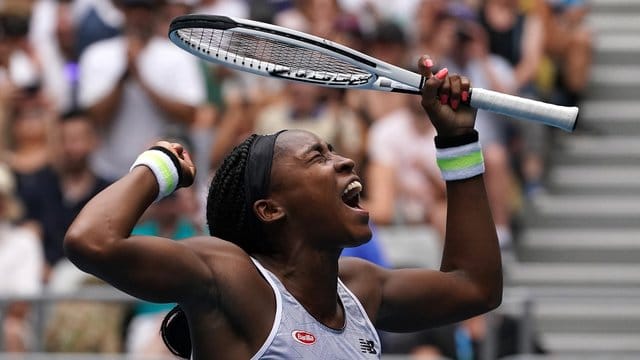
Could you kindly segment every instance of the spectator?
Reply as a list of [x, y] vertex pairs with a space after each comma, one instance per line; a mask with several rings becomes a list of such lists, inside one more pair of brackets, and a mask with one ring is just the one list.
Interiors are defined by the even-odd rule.
[[[350, 90], [347, 94], [346, 103], [360, 115], [364, 122], [370, 125], [390, 114], [406, 106], [406, 94], [372, 91], [364, 91], [356, 89]], [[408, 40], [402, 29], [397, 25], [391, 22], [384, 22], [377, 25], [375, 32], [371, 36], [369, 40], [367, 53], [381, 60], [397, 66], [406, 66], [406, 60]]]
[[6, 161], [15, 173], [17, 180], [17, 192], [22, 200], [27, 198], [33, 189], [32, 184], [37, 173], [49, 165], [52, 158], [51, 149], [55, 127], [55, 115], [52, 109], [48, 106], [47, 101], [42, 93], [34, 93], [18, 90], [20, 93], [11, 106], [11, 115], [8, 121], [9, 132], [11, 141], [5, 154]]
[[516, 90], [520, 92], [531, 92], [526, 88], [531, 87], [538, 70], [544, 51], [544, 32], [542, 20], [537, 11], [531, 11], [525, 14], [520, 11], [517, 0], [486, 0], [480, 12], [480, 21], [488, 32], [490, 52], [505, 58], [514, 67], [516, 84]]
[[[41, 290], [41, 278], [43, 263], [41, 244], [35, 233], [30, 229], [15, 225], [15, 221], [20, 217], [20, 205], [15, 194], [15, 182], [8, 166], [0, 163], [0, 274], [0, 295], [4, 297], [19, 296], [31, 296], [38, 295]], [[28, 323], [29, 306], [22, 302], [11, 302], [3, 309], [2, 334], [6, 351], [21, 352], [28, 350], [32, 344], [33, 334]]]
[[545, 42], [546, 53], [552, 58], [558, 69], [559, 97], [557, 101], [563, 104], [573, 106], [577, 105], [580, 95], [588, 83], [592, 54], [592, 35], [585, 23], [585, 18], [588, 13], [588, 7], [583, 0], [546, 0], [542, 3], [546, 33]]
[[196, 58], [175, 47], [165, 36], [161, 37], [156, 36], [162, 8], [160, 0], [119, 0], [118, 3], [125, 15], [125, 28], [122, 36], [98, 42], [89, 47], [80, 58], [79, 104], [86, 107], [97, 127], [103, 140], [93, 159], [93, 167], [99, 175], [111, 180], [124, 175], [140, 152], [172, 126], [182, 131], [194, 121], [196, 107], [204, 102], [205, 96], [204, 84]]
[[361, 160], [362, 139], [361, 123], [355, 113], [330, 97], [337, 90], [291, 82], [286, 84], [283, 101], [267, 107], [257, 114], [255, 129], [256, 133], [263, 134], [273, 133], [281, 129], [303, 129], [313, 132], [333, 145], [342, 155]]
[[[32, 43], [40, 58], [46, 59], [46, 64], [43, 68], [43, 88], [47, 95], [53, 103], [55, 109], [60, 113], [68, 112], [77, 107], [77, 86], [78, 76], [77, 61], [78, 57], [77, 46], [77, 25], [73, 15], [72, 0], [54, 2], [40, 1], [36, 8], [40, 11], [33, 16], [38, 16], [40, 21], [50, 21], [52, 29], [41, 34], [30, 36]], [[44, 8], [46, 4], [49, 8]], [[51, 18], [45, 20], [47, 16]], [[37, 24], [34, 19], [33, 24]]]
[[7, 0], [0, 2], [0, 31], [2, 35], [0, 42], [3, 48], [0, 57], [0, 67], [5, 74], [5, 79], [11, 81], [16, 88], [33, 93], [38, 91], [41, 84], [41, 75], [42, 65], [34, 49], [31, 45], [28, 40], [29, 25], [32, 5], [30, 1]]
[[[494, 314], [489, 317], [485, 314], [467, 320], [460, 323], [409, 334], [386, 334], [385, 352], [389, 354], [395, 353], [412, 354], [418, 359], [427, 360], [435, 360], [444, 358], [451, 359], [471, 360], [482, 359], [483, 348], [489, 331], [489, 324], [496, 327], [496, 358], [501, 358], [511, 355], [519, 354], [519, 336], [520, 332], [518, 320], [508, 316]], [[533, 338], [534, 353], [539, 354], [546, 353], [539, 343], [537, 338]]]
[[368, 205], [373, 223], [384, 225], [391, 224], [430, 224], [436, 228], [440, 235], [444, 235], [444, 229], [446, 209], [445, 196], [445, 186], [436, 164], [436, 151], [433, 142], [435, 131], [424, 114], [419, 112], [419, 99], [404, 96], [407, 105], [380, 119], [370, 128], [368, 152], [370, 162], [367, 175]]
[[[516, 88], [516, 84], [514, 71], [510, 64], [500, 56], [490, 53], [488, 41], [485, 30], [469, 16], [473, 13], [469, 8], [466, 12], [466, 20], [464, 13], [460, 11], [458, 19], [450, 18], [455, 25], [456, 33], [452, 33], [448, 38], [450, 45], [446, 62], [450, 72], [464, 74], [472, 79], [474, 86], [506, 93], [513, 93]], [[476, 119], [476, 127], [479, 131], [486, 169], [485, 177], [486, 185], [493, 216], [501, 246], [506, 249], [511, 247], [512, 192], [508, 191], [512, 186], [515, 179], [511, 169], [507, 135], [511, 123], [505, 118], [497, 114], [485, 111], [478, 111]]]
[[[249, 7], [244, 0], [199, 0], [200, 3], [196, 10], [197, 13], [229, 16], [241, 18], [249, 18]], [[197, 3], [197, 0], [192, 0], [191, 3]]]
[[0, 2], [0, 122], [2, 132], [0, 142], [0, 156], [3, 161], [9, 162], [11, 167], [23, 173], [32, 171], [46, 162], [45, 151], [41, 151], [40, 141], [47, 138], [40, 136], [47, 133], [39, 130], [40, 122], [19, 122], [15, 119], [42, 119], [38, 116], [26, 115], [36, 113], [44, 102], [39, 92], [41, 81], [40, 63], [32, 48], [28, 43], [27, 36], [29, 28], [30, 4], [13, 0]]
[[114, 37], [120, 35], [120, 29], [124, 22], [123, 16], [114, 4], [117, 0], [73, 0], [74, 15], [78, 29], [77, 46], [77, 50], [78, 54], [82, 54], [90, 45], [96, 42]]
[[[487, 31], [491, 53], [498, 55], [506, 59], [514, 67], [515, 83], [516, 91], [521, 95], [528, 97], [536, 97], [534, 83], [544, 52], [544, 40], [545, 34], [538, 7], [526, 13], [521, 11], [517, 0], [486, 0], [480, 12], [480, 21]], [[528, 122], [517, 122], [523, 142], [522, 148], [516, 150], [524, 185], [525, 194], [530, 197], [542, 191], [542, 178], [544, 174], [544, 153], [546, 146], [548, 128]]]
[[81, 113], [69, 113], [62, 118], [59, 125], [60, 139], [59, 149], [57, 149], [54, 163], [39, 170], [24, 184], [25, 190], [23, 196], [27, 211], [27, 219], [36, 221], [41, 227], [45, 256], [48, 268], [54, 266], [63, 256], [62, 242], [68, 226], [83, 207], [92, 197], [107, 186], [108, 182], [93, 173], [89, 166], [89, 158], [97, 144], [97, 139], [93, 128], [87, 116]]
[[[423, 53], [429, 54], [436, 63], [440, 63], [440, 59], [446, 55], [446, 52], [450, 45], [446, 40], [447, 39], [446, 32], [451, 30], [445, 25], [450, 25], [450, 22], [445, 22], [450, 16], [447, 11], [447, 3], [443, 0], [423, 0], [418, 3], [415, 14], [415, 20], [416, 26], [413, 34], [415, 41], [411, 49], [414, 54]], [[444, 31], [445, 35], [441, 36]]]

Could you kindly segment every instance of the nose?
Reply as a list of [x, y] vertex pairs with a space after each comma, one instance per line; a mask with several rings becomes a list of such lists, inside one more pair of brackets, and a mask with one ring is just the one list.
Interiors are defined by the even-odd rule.
[[333, 155], [336, 157], [336, 161], [334, 163], [334, 168], [339, 172], [346, 172], [351, 173], [355, 167], [355, 163], [352, 159], [338, 155]]

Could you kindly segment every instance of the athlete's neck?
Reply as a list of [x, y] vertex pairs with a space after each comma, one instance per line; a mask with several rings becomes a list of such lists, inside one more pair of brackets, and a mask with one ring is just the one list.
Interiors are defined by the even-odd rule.
[[301, 245], [284, 252], [279, 252], [274, 255], [256, 257], [264, 266], [277, 276], [286, 288], [305, 308], [310, 314], [323, 324], [331, 328], [340, 329], [344, 326], [344, 312], [339, 300], [337, 291], [338, 273], [338, 264], [339, 252], [320, 251]]

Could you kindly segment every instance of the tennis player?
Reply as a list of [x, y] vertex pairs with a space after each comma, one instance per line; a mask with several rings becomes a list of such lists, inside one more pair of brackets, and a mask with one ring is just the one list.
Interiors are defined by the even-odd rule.
[[[150, 301], [179, 303], [162, 327], [171, 349], [183, 357], [197, 359], [356, 359], [380, 358], [381, 344], [374, 327], [390, 331], [409, 331], [455, 322], [490, 310], [500, 305], [502, 290], [501, 258], [482, 176], [484, 166], [474, 127], [475, 111], [462, 103], [469, 98], [470, 82], [462, 76], [448, 74], [446, 68], [432, 75], [433, 62], [426, 55], [419, 60], [420, 71], [428, 78], [423, 88], [422, 104], [437, 131], [438, 164], [447, 183], [448, 213], [444, 253], [440, 271], [421, 269], [387, 270], [363, 260], [339, 257], [342, 249], [366, 243], [371, 235], [368, 212], [360, 206], [361, 181], [354, 170], [355, 162], [334, 152], [331, 146], [308, 131], [285, 131], [270, 135], [249, 137], [228, 155], [211, 183], [206, 215], [212, 237], [198, 237], [177, 242], [162, 238], [130, 236], [131, 230], [152, 202], [192, 183], [196, 170], [188, 154], [179, 144], [162, 142], [139, 156], [129, 173], [90, 201], [69, 229], [65, 241], [66, 254], [80, 269], [92, 273], [129, 294]], [[189, 325], [182, 332], [175, 324]]]

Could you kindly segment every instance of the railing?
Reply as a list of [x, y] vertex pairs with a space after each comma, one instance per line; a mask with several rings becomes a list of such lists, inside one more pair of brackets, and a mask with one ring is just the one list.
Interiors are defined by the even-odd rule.
[[[611, 289], [575, 289], [539, 288], [534, 289], [524, 288], [508, 288], [504, 290], [503, 305], [493, 313], [488, 314], [489, 332], [481, 348], [481, 359], [486, 360], [496, 359], [497, 343], [497, 332], [492, 320], [496, 314], [508, 314], [516, 316], [519, 321], [519, 352], [524, 355], [509, 358], [513, 360], [531, 360], [546, 359], [547, 357], [529, 355], [533, 349], [534, 331], [532, 327], [533, 321], [533, 307], [536, 302], [543, 301], [550, 301], [572, 303], [587, 303], [591, 301], [602, 301], [614, 297], [618, 301], [640, 304], [640, 289], [621, 288]], [[59, 359], [72, 360], [116, 360], [135, 359], [130, 356], [118, 354], [54, 354], [42, 353], [44, 346], [43, 342], [46, 322], [45, 309], [56, 302], [67, 301], [83, 301], [131, 304], [139, 300], [109, 287], [103, 286], [86, 288], [79, 292], [71, 294], [59, 294], [45, 293], [38, 296], [22, 297], [0, 297], [0, 310], [9, 303], [18, 301], [29, 302], [32, 306], [32, 314], [36, 336], [32, 354], [10, 354], [0, 352], [0, 360], [55, 360]], [[166, 360], [165, 358], [136, 356], [135, 360]], [[382, 359], [393, 360], [409, 359], [403, 356], [386, 356]], [[551, 358], [561, 360], [570, 359], [570, 356], [561, 357], [554, 356]], [[636, 355], [628, 358], [638, 358], [637, 353]], [[0, 342], [0, 350], [4, 349]], [[5, 315], [2, 311], [0, 318]]]

